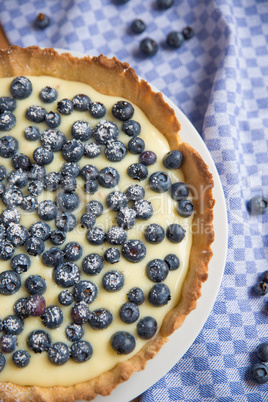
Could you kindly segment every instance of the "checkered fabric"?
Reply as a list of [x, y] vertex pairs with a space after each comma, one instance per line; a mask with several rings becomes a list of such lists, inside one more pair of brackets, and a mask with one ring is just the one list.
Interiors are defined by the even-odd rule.
[[[37, 44], [43, 47], [55, 47], [69, 49], [95, 55], [102, 53], [110, 57], [114, 56], [123, 61], [127, 61], [143, 77], [158, 88], [183, 110], [202, 136], [214, 160], [220, 175], [227, 203], [229, 226], [229, 241], [227, 262], [221, 287], [213, 309], [204, 327], [192, 346], [171, 371], [142, 396], [142, 402], [158, 401], [211, 402], [255, 402], [268, 401], [268, 385], [257, 385], [250, 380], [248, 369], [251, 363], [256, 360], [254, 349], [261, 341], [268, 341], [268, 314], [265, 297], [254, 297], [251, 290], [260, 273], [268, 269], [268, 214], [253, 218], [247, 212], [246, 201], [256, 194], [263, 194], [268, 197], [268, 6], [267, 0], [174, 0], [174, 6], [164, 12], [157, 9], [155, 1], [131, 0], [122, 6], [111, 0], [92, 1], [88, 0], [1, 0], [0, 5], [0, 18], [5, 31], [11, 43], [25, 46]], [[196, 35], [177, 50], [170, 50], [165, 43], [167, 34], [172, 30], [180, 30], [189, 25], [194, 28]], [[154, 38], [159, 44], [159, 52], [152, 58], [144, 57], [139, 50], [139, 41], [148, 36]], [[34, 28], [34, 19], [40, 11], [51, 17], [51, 24], [45, 31]], [[144, 19], [147, 26], [146, 31], [140, 35], [131, 34], [130, 23], [136, 17]]]

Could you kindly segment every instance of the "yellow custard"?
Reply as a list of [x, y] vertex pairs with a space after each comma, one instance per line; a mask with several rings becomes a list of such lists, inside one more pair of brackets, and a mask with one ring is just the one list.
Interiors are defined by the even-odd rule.
[[[37, 355], [27, 347], [27, 337], [33, 330], [40, 329], [47, 331], [50, 335], [53, 343], [61, 341], [71, 347], [71, 342], [66, 338], [65, 329], [72, 321], [70, 313], [72, 306], [62, 306], [58, 301], [58, 294], [64, 289], [58, 286], [52, 279], [53, 268], [49, 268], [42, 263], [41, 256], [31, 257], [32, 262], [29, 271], [21, 275], [22, 286], [17, 293], [9, 296], [0, 295], [0, 316], [1, 320], [13, 313], [13, 306], [17, 299], [30, 296], [23, 285], [28, 275], [38, 274], [47, 281], [47, 289], [44, 295], [47, 305], [59, 305], [64, 315], [64, 321], [58, 329], [49, 329], [42, 324], [40, 317], [29, 317], [24, 320], [24, 330], [17, 336], [18, 342], [17, 349], [27, 350], [31, 356], [29, 365], [24, 368], [16, 368], [12, 361], [12, 353], [6, 354], [6, 365], [0, 375], [1, 382], [10, 382], [21, 385], [35, 385], [47, 387], [59, 385], [66, 386], [86, 381], [114, 367], [118, 362], [126, 360], [138, 352], [146, 342], [137, 336], [136, 327], [138, 321], [132, 324], [125, 324], [119, 317], [119, 310], [123, 303], [128, 302], [127, 294], [132, 287], [141, 287], [145, 295], [145, 302], [139, 306], [140, 318], [151, 316], [157, 320], [159, 329], [165, 316], [178, 302], [182, 285], [187, 272], [192, 239], [191, 228], [192, 218], [181, 218], [176, 211], [176, 203], [167, 192], [159, 194], [151, 190], [148, 185], [148, 177], [155, 171], [166, 171], [170, 176], [172, 183], [185, 181], [181, 170], [167, 170], [162, 163], [163, 156], [170, 150], [167, 140], [148, 120], [144, 114], [137, 106], [133, 105], [135, 110], [133, 119], [138, 121], [142, 128], [140, 136], [146, 142], [145, 150], [153, 150], [157, 156], [157, 162], [148, 168], [149, 174], [146, 180], [139, 182], [130, 178], [127, 173], [128, 166], [138, 162], [138, 155], [129, 154], [120, 162], [109, 162], [103, 152], [97, 158], [91, 159], [84, 157], [78, 163], [81, 169], [86, 164], [94, 164], [99, 170], [106, 166], [113, 166], [120, 174], [119, 184], [111, 189], [100, 187], [94, 195], [86, 194], [83, 189], [84, 181], [81, 177], [77, 178], [77, 193], [80, 199], [79, 208], [72, 213], [76, 215], [78, 224], [86, 205], [90, 200], [98, 200], [104, 205], [104, 213], [96, 219], [96, 225], [106, 231], [112, 226], [116, 225], [116, 213], [107, 208], [105, 200], [109, 193], [117, 190], [123, 192], [132, 184], [142, 185], [145, 189], [145, 199], [152, 203], [154, 214], [149, 220], [136, 220], [135, 226], [127, 231], [128, 239], [141, 239], [147, 247], [146, 257], [140, 263], [130, 263], [121, 256], [120, 262], [111, 265], [105, 262], [101, 273], [95, 276], [86, 275], [82, 269], [82, 261], [88, 254], [97, 253], [102, 256], [107, 248], [112, 246], [106, 242], [98, 246], [91, 246], [86, 239], [87, 230], [79, 225], [72, 231], [67, 233], [66, 243], [59, 247], [63, 249], [65, 244], [71, 241], [79, 242], [83, 248], [83, 257], [74, 263], [81, 269], [81, 280], [90, 280], [98, 286], [99, 292], [97, 298], [88, 306], [91, 311], [100, 308], [107, 308], [113, 315], [113, 321], [108, 328], [101, 330], [93, 330], [88, 323], [84, 324], [84, 335], [82, 339], [90, 342], [93, 348], [93, 355], [87, 362], [77, 363], [71, 359], [62, 366], [56, 366], [50, 363], [46, 352]], [[111, 111], [113, 104], [123, 99], [100, 94], [86, 84], [61, 80], [57, 78], [44, 77], [29, 77], [33, 87], [33, 93], [29, 98], [17, 101], [17, 107], [14, 113], [18, 122], [12, 130], [1, 134], [14, 136], [19, 142], [19, 153], [24, 153], [34, 162], [32, 156], [34, 149], [41, 145], [39, 141], [26, 141], [23, 132], [27, 126], [37, 125], [41, 133], [49, 127], [44, 123], [37, 124], [25, 119], [25, 109], [34, 104], [44, 107], [47, 111], [57, 111], [57, 101], [66, 98], [71, 99], [78, 94], [86, 94], [94, 101], [102, 102], [106, 106], [107, 112], [103, 119], [93, 119], [88, 112], [73, 111], [69, 116], [61, 116], [61, 125], [56, 129], [65, 134], [67, 140], [71, 139], [71, 125], [78, 120], [89, 122], [93, 128], [101, 120], [113, 121], [120, 130], [119, 140], [127, 144], [130, 139], [121, 129], [122, 122], [113, 117]], [[171, 290], [171, 300], [167, 305], [160, 307], [153, 307], [147, 300], [148, 293], [154, 284], [146, 275], [146, 264], [155, 258], [164, 259], [166, 254], [177, 254], [180, 260], [180, 268], [170, 272], [164, 282]], [[178, 223], [187, 231], [182, 243], [174, 244], [166, 238], [159, 244], [154, 245], [146, 242], [144, 238], [144, 230], [150, 223], [157, 223], [165, 229], [172, 223]], [[110, 345], [110, 338], [116, 331], [128, 331], [136, 337], [136, 347], [132, 353], [124, 356], [117, 355]], [[124, 276], [125, 282], [123, 288], [116, 292], [108, 292], [103, 289], [101, 283], [103, 275], [112, 270], [119, 270]], [[57, 89], [58, 97], [56, 103], [44, 104], [39, 97], [40, 90], [47, 86]], [[36, 221], [41, 220], [36, 213], [28, 213], [19, 208], [21, 216], [20, 223], [28, 229]], [[65, 162], [60, 152], [54, 152], [54, 161], [46, 167], [47, 172], [59, 171]], [[1, 96], [10, 96], [9, 88], [12, 78], [2, 78], [1, 83]], [[55, 200], [57, 192], [45, 191], [38, 198], [39, 202], [45, 199]], [[12, 168], [10, 159], [0, 158], [0, 162], [9, 172]], [[10, 269], [10, 261], [0, 261], [0, 273]], [[15, 249], [15, 254], [26, 252], [23, 246]], [[48, 239], [45, 243], [47, 249], [54, 247]], [[54, 220], [47, 223], [55, 230]], [[6, 207], [0, 201], [0, 213]], [[20, 191], [27, 195], [27, 186]], [[116, 246], [121, 250], [121, 246]]]

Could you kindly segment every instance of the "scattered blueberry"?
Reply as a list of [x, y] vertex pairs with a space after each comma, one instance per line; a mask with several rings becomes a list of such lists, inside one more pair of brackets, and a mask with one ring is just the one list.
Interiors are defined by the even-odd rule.
[[80, 271], [77, 265], [69, 262], [64, 262], [56, 267], [53, 272], [53, 278], [57, 285], [64, 288], [67, 288], [72, 286], [79, 282], [80, 278]]
[[112, 162], [116, 162], [120, 161], [125, 158], [127, 151], [127, 149], [123, 142], [119, 141], [110, 141], [108, 142], [107, 143], [104, 152], [105, 155], [108, 160]]
[[89, 342], [80, 340], [79, 341], [75, 341], [71, 346], [71, 357], [75, 362], [80, 363], [84, 362], [88, 360], [92, 357], [93, 351], [92, 345]]
[[185, 40], [188, 40], [192, 38], [195, 34], [195, 33], [192, 27], [188, 26], [184, 28], [182, 32], [183, 35]]
[[0, 373], [4, 368], [6, 363], [6, 359], [4, 355], [0, 352]]
[[263, 272], [260, 277], [260, 280], [265, 282], [268, 283], [268, 270], [267, 270]]
[[93, 159], [97, 157], [101, 154], [101, 146], [95, 143], [96, 142], [92, 142], [90, 143], [86, 143], [84, 146], [84, 155], [85, 157]]
[[142, 260], [146, 255], [146, 248], [144, 244], [139, 240], [127, 240], [123, 245], [122, 250], [122, 254], [125, 259], [133, 263], [136, 263]]
[[30, 169], [29, 175], [29, 179], [32, 180], [36, 180], [43, 181], [44, 178], [46, 174], [46, 168], [37, 164], [33, 164]]
[[[68, 232], [72, 231], [76, 227], [77, 221], [75, 215], [74, 215], [70, 213], [61, 213], [56, 216], [55, 223], [58, 230], [62, 232]], [[61, 233], [60, 236], [61, 237], [62, 237]]]
[[9, 270], [0, 273], [0, 294], [7, 295], [11, 295], [17, 292], [21, 286], [21, 281], [20, 277], [16, 272]]
[[130, 102], [124, 101], [119, 101], [115, 103], [112, 108], [112, 113], [114, 117], [122, 121], [125, 121], [131, 119], [134, 113], [134, 109]]
[[46, 14], [40, 13], [39, 13], [36, 18], [35, 21], [35, 26], [38, 28], [43, 30], [43, 29], [47, 28], [50, 24], [50, 19]]
[[258, 359], [262, 361], [263, 362], [268, 362], [268, 342], [263, 342], [257, 346], [257, 351], [256, 349]]
[[127, 295], [129, 302], [133, 303], [137, 305], [142, 305], [145, 299], [144, 294], [142, 289], [138, 287], [134, 287], [129, 291]]
[[135, 339], [133, 335], [127, 332], [123, 331], [117, 331], [111, 338], [111, 345], [117, 354], [121, 355], [125, 355], [130, 353], [135, 349], [136, 343]]
[[37, 237], [44, 241], [48, 239], [51, 230], [49, 225], [46, 222], [42, 221], [36, 221], [31, 225], [29, 229], [29, 234], [30, 232], [31, 236]]
[[88, 108], [90, 115], [94, 118], [98, 119], [104, 117], [106, 113], [106, 108], [104, 104], [100, 102], [95, 102], [97, 101], [90, 103]]
[[130, 324], [136, 322], [140, 315], [139, 309], [135, 303], [127, 302], [122, 305], [119, 311], [119, 315], [121, 320], [125, 323]]
[[5, 167], [2, 165], [0, 165], [0, 181], [3, 181], [7, 174]]
[[35, 353], [41, 353], [48, 350], [51, 345], [51, 339], [50, 334], [43, 330], [35, 330], [30, 333], [27, 339], [27, 344], [30, 349]]
[[13, 112], [16, 108], [17, 104], [16, 100], [11, 97], [7, 96], [8, 97], [3, 96], [5, 97], [0, 97], [0, 111], [8, 111]]
[[[14, 253], [15, 252], [14, 247], [9, 241], [3, 240], [0, 244], [0, 260], [4, 260], [5, 261], [10, 259], [13, 257]], [[1, 288], [1, 284], [0, 286]], [[1, 294], [1, 290], [0, 292]]]
[[79, 120], [74, 123], [73, 124], [71, 128], [71, 133], [72, 137], [83, 142], [88, 140], [91, 136], [92, 134], [92, 130], [91, 126], [88, 122], [80, 120]]
[[139, 135], [141, 132], [141, 128], [140, 123], [134, 120], [128, 119], [130, 120], [125, 121], [122, 126], [122, 131], [126, 134], [131, 137], [135, 137]]
[[135, 221], [136, 213], [133, 209], [126, 207], [125, 208], [121, 208], [118, 212], [116, 217], [116, 221], [119, 227], [121, 227], [126, 230], [129, 229], [130, 229], [135, 225]]
[[81, 176], [83, 180], [87, 181], [88, 180], [94, 180], [97, 178], [98, 174], [98, 170], [94, 165], [88, 164], [84, 166], [83, 167], [80, 172], [80, 176]]
[[11, 136], [5, 136], [0, 139], [0, 156], [4, 158], [9, 158], [13, 157], [16, 152], [17, 154], [18, 148], [18, 143], [17, 139]]
[[15, 352], [14, 353], [12, 357], [12, 360], [15, 366], [19, 368], [23, 368], [27, 366], [30, 362], [30, 357], [29, 353], [25, 350], [18, 350]]
[[43, 131], [40, 138], [42, 147], [45, 147], [53, 152], [60, 151], [65, 143], [66, 143], [66, 139], [65, 135], [61, 132], [57, 130], [51, 129], [46, 129], [48, 130]]
[[21, 298], [16, 301], [13, 307], [14, 312], [17, 316], [23, 320], [24, 319], [28, 317], [29, 315], [26, 311], [26, 304], [28, 300], [25, 296], [24, 298]]
[[53, 247], [51, 248], [46, 250], [42, 255], [42, 260], [43, 264], [49, 267], [56, 267], [62, 263], [63, 263], [64, 259], [64, 251], [57, 247]]
[[63, 321], [63, 315], [62, 311], [58, 306], [52, 305], [47, 307], [46, 308], [42, 316], [41, 317], [42, 322], [47, 328], [54, 329], [58, 328], [62, 323]]
[[31, 95], [32, 91], [32, 86], [31, 81], [27, 78], [23, 76], [19, 76], [15, 78], [14, 78], [10, 86], [10, 91], [12, 96], [16, 99], [25, 99]]
[[28, 156], [21, 153], [19, 154], [15, 154], [12, 158], [12, 166], [16, 169], [21, 169], [26, 172], [30, 170], [31, 164], [30, 160]]
[[8, 315], [3, 321], [3, 332], [8, 333], [6, 334], [18, 335], [22, 332], [24, 328], [24, 324], [22, 320], [22, 319], [15, 315]]
[[162, 283], [156, 283], [150, 290], [148, 296], [148, 300], [150, 304], [156, 307], [160, 307], [166, 305], [171, 298], [170, 291], [169, 287], [166, 284]]
[[120, 261], [120, 252], [117, 248], [113, 247], [111, 247], [106, 250], [104, 254], [104, 258], [108, 263], [112, 264], [116, 263]]
[[171, 7], [173, 5], [174, 1], [175, 0], [157, 0], [157, 5], [159, 8], [160, 9], [167, 9]]
[[155, 41], [154, 39], [147, 37], [142, 40], [140, 44], [140, 48], [141, 52], [148, 56], [152, 57], [153, 56], [158, 52], [158, 45]]
[[32, 256], [34, 256], [42, 254], [45, 248], [44, 242], [42, 239], [32, 236], [34, 237], [29, 237], [24, 244], [25, 248], [26, 252]]
[[115, 168], [111, 167], [106, 167], [102, 169], [101, 169], [99, 173], [97, 178], [98, 182], [102, 187], [106, 188], [110, 188], [114, 187], [119, 183], [120, 177], [119, 173], [118, 172]]
[[26, 186], [28, 182], [28, 177], [27, 172], [26, 172], [21, 169], [16, 169], [18, 170], [13, 170], [8, 174], [7, 179], [9, 185], [11, 186], [15, 186], [18, 188], [22, 188]]
[[50, 242], [54, 245], [60, 245], [64, 243], [66, 239], [66, 235], [63, 231], [59, 230], [54, 230], [50, 232], [49, 238]]
[[25, 307], [25, 312], [27, 317], [29, 316], [38, 317], [42, 316], [44, 314], [46, 306], [46, 302], [43, 296], [42, 295], [34, 294], [36, 295], [31, 295], [27, 300], [26, 298]]
[[83, 336], [84, 334], [84, 330], [82, 325], [72, 323], [68, 325], [65, 331], [66, 335], [67, 339], [73, 342], [80, 340]]
[[149, 261], [146, 267], [146, 271], [148, 278], [154, 282], [161, 282], [165, 280], [168, 275], [169, 271], [168, 264], [167, 266], [166, 262], [160, 259], [156, 259]]
[[80, 166], [73, 162], [66, 162], [63, 166], [61, 170], [61, 174], [64, 176], [66, 175], [70, 175], [74, 177], [75, 178], [79, 175], [80, 171]]
[[87, 95], [83, 94], [77, 94], [72, 100], [73, 106], [76, 111], [80, 111], [82, 112], [88, 110], [91, 101], [90, 99]]
[[60, 366], [64, 364], [69, 360], [70, 356], [70, 352], [69, 348], [65, 343], [61, 342], [56, 342], [49, 347], [48, 352], [48, 358], [51, 363], [57, 366]]
[[100, 273], [104, 265], [104, 263], [103, 259], [99, 254], [93, 253], [86, 256], [83, 261], [82, 266], [83, 271], [88, 275], [96, 275]]
[[58, 96], [57, 90], [48, 86], [46, 86], [40, 91], [39, 96], [42, 102], [43, 101], [45, 103], [50, 103], [55, 102]]
[[178, 257], [174, 254], [168, 254], [164, 259], [164, 260], [167, 264], [169, 268], [169, 270], [174, 270], [178, 269], [180, 265], [180, 261]]
[[31, 265], [31, 261], [30, 257], [26, 254], [16, 254], [11, 260], [11, 267], [17, 274], [21, 274], [28, 271]]
[[113, 191], [107, 196], [106, 201], [107, 207], [114, 211], [118, 211], [122, 208], [126, 207], [127, 205], [127, 200], [126, 195], [119, 191]]
[[148, 170], [146, 166], [144, 164], [140, 163], [134, 163], [130, 165], [127, 170], [128, 175], [133, 179], [141, 181], [146, 179], [148, 176]]
[[136, 184], [128, 187], [125, 193], [126, 197], [128, 201], [137, 201], [143, 199], [144, 195], [145, 197], [145, 192], [144, 188]]
[[97, 217], [101, 216], [103, 212], [103, 206], [100, 201], [94, 200], [92, 200], [88, 202], [86, 206], [86, 211], [87, 213], [91, 213]]
[[253, 286], [253, 290], [257, 295], [262, 296], [266, 294], [267, 294], [268, 290], [268, 284], [266, 282], [259, 280], [261, 281], [259, 281]]
[[59, 293], [58, 298], [59, 303], [65, 306], [68, 306], [72, 304], [74, 300], [72, 293], [68, 290], [64, 290]]
[[97, 285], [90, 281], [84, 280], [79, 282], [74, 286], [73, 293], [73, 295], [76, 302], [83, 302], [87, 304], [91, 304], [96, 298], [98, 294], [98, 289]]
[[102, 145], [107, 143], [108, 141], [117, 140], [119, 133], [118, 127], [112, 122], [104, 120], [101, 120], [95, 127], [93, 131], [93, 136], [98, 145]]
[[167, 192], [171, 185], [171, 180], [169, 176], [166, 172], [159, 171], [152, 174], [149, 179], [149, 187], [154, 191], [158, 193]]
[[6, 207], [11, 208], [21, 205], [21, 204], [23, 200], [23, 195], [21, 191], [17, 187], [13, 186], [13, 187], [6, 188], [4, 192], [2, 194], [2, 201]]
[[68, 99], [63, 99], [57, 103], [57, 108], [58, 112], [64, 115], [70, 115], [73, 111], [74, 107], [72, 101]]
[[105, 290], [109, 292], [114, 292], [118, 291], [123, 287], [124, 283], [124, 277], [122, 273], [118, 271], [109, 271], [103, 276], [102, 281], [102, 285]]
[[253, 215], [263, 215], [268, 209], [268, 200], [264, 198], [264, 197], [260, 195], [256, 195], [248, 202], [247, 207], [248, 211]]
[[152, 165], [156, 162], [157, 158], [156, 154], [152, 151], [143, 151], [139, 156], [139, 162], [145, 165], [146, 166]]
[[1, 338], [0, 339], [0, 350], [4, 353], [11, 353], [15, 350], [17, 342], [17, 339], [15, 335], [7, 334], [3, 334]]
[[37, 127], [33, 126], [29, 126], [24, 129], [24, 134], [25, 138], [29, 141], [35, 141], [39, 139], [40, 137], [40, 131]]
[[132, 137], [128, 143], [127, 148], [128, 149], [130, 153], [135, 154], [139, 154], [143, 152], [145, 147], [145, 144], [142, 138], [138, 137], [134, 137], [133, 139]]
[[96, 180], [87, 180], [84, 184], [84, 189], [85, 193], [93, 195], [94, 194], [95, 194], [98, 189], [98, 184]]
[[63, 251], [64, 251], [64, 256], [67, 261], [69, 261], [73, 262], [78, 260], [82, 257], [83, 249], [81, 245], [79, 243], [75, 242], [70, 242], [66, 244]]
[[39, 147], [35, 149], [33, 153], [33, 158], [38, 165], [42, 166], [50, 164], [53, 161], [54, 157], [53, 152], [48, 149], [44, 147]]
[[16, 124], [16, 118], [14, 114], [12, 112], [8, 111], [1, 111], [0, 109], [0, 131], [10, 131]]
[[173, 183], [170, 188], [170, 194], [173, 200], [174, 199], [176, 201], [187, 198], [189, 194], [189, 189], [187, 185], [185, 183], [181, 182], [175, 182], [177, 183]]
[[19, 224], [16, 224], [14, 223], [7, 228], [6, 233], [6, 239], [15, 247], [22, 246], [25, 242], [29, 236], [29, 234], [26, 228], [23, 226]]
[[29, 120], [36, 123], [40, 123], [44, 121], [47, 113], [45, 109], [41, 107], [36, 105], [32, 105], [27, 108], [25, 113], [25, 117]]
[[193, 203], [190, 200], [182, 199], [178, 201], [177, 210], [178, 214], [182, 217], [187, 217], [191, 216], [194, 211], [194, 207]]
[[156, 224], [150, 224], [152, 225], [148, 225], [145, 229], [144, 234], [146, 241], [153, 244], [157, 244], [163, 241], [165, 237], [165, 232], [164, 230], [160, 225]]
[[127, 234], [125, 230], [122, 228], [117, 226], [113, 226], [109, 228], [106, 234], [106, 239], [109, 244], [114, 245], [121, 245], [125, 242], [127, 238]]
[[26, 289], [31, 295], [36, 295], [34, 294], [41, 295], [46, 292], [47, 287], [46, 282], [41, 276], [37, 275], [31, 275], [27, 277], [24, 284]]
[[185, 39], [183, 34], [181, 33], [183, 32], [173, 31], [167, 35], [167, 39], [166, 41], [168, 46], [169, 46], [172, 48], [180, 48], [183, 44]]
[[184, 239], [185, 235], [185, 231], [180, 224], [172, 224], [170, 225], [169, 225], [166, 231], [166, 235], [168, 239], [169, 240], [174, 243], [178, 243], [182, 241]]
[[140, 19], [134, 19], [131, 24], [131, 28], [132, 32], [136, 33], [134, 34], [139, 34], [145, 31], [146, 27], [145, 22]]
[[59, 114], [55, 112], [51, 111], [47, 113], [46, 112], [45, 118], [44, 120], [48, 127], [52, 129], [54, 129], [58, 127], [61, 123], [61, 118]]
[[100, 309], [92, 311], [90, 314], [90, 316], [88, 321], [91, 328], [99, 330], [100, 329], [104, 329], [108, 327], [112, 322], [113, 321], [113, 317], [112, 313], [108, 310], [104, 308], [100, 308]]
[[75, 211], [78, 207], [80, 203], [80, 200], [77, 194], [73, 193], [60, 193], [56, 198], [56, 204], [59, 209], [63, 212], [71, 212]]
[[135, 211], [137, 219], [146, 220], [150, 219], [152, 217], [154, 210], [153, 212], [153, 208], [151, 202], [147, 200], [138, 200], [134, 202], [133, 209]]
[[84, 147], [82, 142], [81, 141], [76, 139], [72, 139], [72, 140], [66, 142], [62, 147], [62, 155], [64, 159], [68, 162], [78, 162], [82, 157], [84, 153]]
[[168, 169], [176, 169], [180, 168], [183, 160], [183, 156], [181, 152], [177, 150], [174, 150], [170, 151], [164, 156], [163, 161], [164, 166]]
[[37, 209], [37, 213], [40, 218], [45, 221], [49, 221], [54, 220], [57, 214], [57, 207], [55, 203], [53, 201], [49, 200], [44, 200], [39, 203]]
[[88, 242], [92, 245], [100, 245], [104, 243], [105, 239], [105, 231], [101, 228], [95, 226], [95, 227], [92, 228], [88, 230], [86, 237]]
[[257, 383], [260, 384], [264, 384], [268, 382], [268, 367], [263, 363], [258, 362], [254, 364], [253, 364], [251, 368], [250, 369], [250, 375], [253, 380]]
[[80, 301], [82, 302], [77, 303], [72, 307], [71, 312], [71, 317], [74, 322], [75, 323], [81, 325], [88, 321], [90, 314], [90, 310], [89, 312], [88, 306], [84, 301]]
[[81, 227], [89, 229], [93, 227], [95, 225], [96, 221], [96, 217], [92, 213], [86, 212], [81, 216], [80, 221]]
[[155, 334], [157, 330], [157, 322], [154, 318], [150, 316], [146, 316], [139, 321], [137, 325], [137, 333], [140, 338], [147, 340], [152, 338]]

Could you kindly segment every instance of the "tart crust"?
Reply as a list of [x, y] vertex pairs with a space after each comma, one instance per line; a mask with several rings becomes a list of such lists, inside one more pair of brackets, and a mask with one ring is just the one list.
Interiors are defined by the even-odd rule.
[[161, 94], [153, 92], [147, 82], [139, 79], [134, 70], [126, 63], [122, 63], [115, 58], [109, 59], [105, 56], [76, 58], [67, 53], [60, 55], [53, 49], [42, 49], [35, 47], [21, 48], [17, 46], [13, 46], [8, 49], [0, 51], [0, 77], [17, 76], [21, 75], [36, 76], [46, 75], [68, 80], [83, 82], [91, 86], [102, 94], [124, 97], [141, 108], [151, 122], [167, 139], [171, 149], [178, 149], [183, 153], [184, 161], [181, 168], [186, 182], [192, 190], [195, 212], [192, 225], [192, 246], [190, 255], [189, 268], [183, 286], [180, 301], [165, 317], [158, 335], [147, 343], [138, 353], [126, 361], [119, 363], [111, 370], [86, 382], [66, 387], [49, 387], [21, 386], [10, 383], [0, 383], [0, 400], [7, 402], [15, 401], [19, 402], [38, 401], [47, 402], [85, 400], [90, 401], [98, 395], [108, 395], [119, 384], [129, 379], [132, 373], [145, 369], [147, 361], [155, 356], [174, 331], [181, 326], [185, 318], [196, 306], [197, 300], [201, 295], [201, 286], [208, 276], [208, 264], [212, 256], [211, 245], [214, 239], [213, 224], [213, 208], [215, 202], [212, 195], [213, 179], [206, 164], [195, 150], [188, 144], [182, 141], [179, 135], [180, 125], [173, 110], [164, 100]]

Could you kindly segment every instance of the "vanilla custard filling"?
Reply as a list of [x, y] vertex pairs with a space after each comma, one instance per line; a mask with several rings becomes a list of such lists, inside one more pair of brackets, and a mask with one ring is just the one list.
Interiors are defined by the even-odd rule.
[[[0, 382], [10, 382], [21, 385], [52, 386], [66, 386], [86, 381], [114, 367], [117, 363], [128, 359], [135, 354], [148, 342], [138, 337], [136, 327], [139, 320], [146, 316], [153, 316], [158, 322], [158, 331], [165, 316], [179, 301], [181, 290], [187, 271], [192, 239], [191, 229], [192, 217], [181, 218], [176, 211], [176, 203], [167, 192], [159, 194], [151, 190], [148, 185], [148, 179], [153, 172], [166, 171], [170, 176], [172, 183], [185, 181], [181, 169], [167, 170], [162, 163], [163, 156], [170, 150], [167, 140], [148, 120], [144, 114], [137, 106], [133, 104], [135, 111], [132, 119], [138, 121], [142, 127], [140, 136], [145, 142], [145, 150], [151, 150], [157, 154], [157, 163], [148, 167], [149, 174], [147, 179], [141, 182], [131, 179], [127, 173], [128, 166], [138, 162], [138, 156], [127, 152], [127, 156], [120, 162], [111, 162], [107, 160], [102, 149], [101, 155], [93, 159], [83, 157], [78, 163], [80, 168], [87, 164], [94, 164], [99, 170], [107, 166], [113, 166], [120, 174], [119, 184], [111, 189], [100, 187], [94, 195], [86, 194], [83, 189], [84, 181], [81, 177], [77, 177], [77, 193], [80, 198], [80, 204], [77, 210], [73, 212], [77, 218], [77, 227], [67, 234], [65, 243], [58, 247], [63, 249], [65, 244], [71, 241], [79, 242], [83, 248], [82, 258], [75, 262], [81, 270], [81, 280], [93, 281], [98, 287], [99, 292], [97, 298], [89, 306], [90, 311], [100, 308], [107, 308], [113, 315], [113, 321], [108, 328], [101, 330], [93, 330], [88, 323], [83, 324], [84, 332], [82, 339], [90, 342], [93, 348], [93, 355], [87, 362], [77, 363], [70, 358], [67, 363], [61, 366], [56, 366], [49, 362], [47, 352], [35, 354], [27, 345], [27, 337], [33, 330], [42, 329], [49, 333], [53, 343], [61, 341], [71, 346], [72, 342], [67, 339], [65, 332], [67, 325], [72, 322], [70, 312], [72, 306], [62, 306], [58, 301], [58, 295], [64, 288], [59, 287], [52, 279], [53, 268], [49, 268], [42, 263], [41, 256], [31, 257], [31, 266], [28, 272], [21, 274], [22, 285], [17, 293], [8, 296], [0, 295], [0, 317], [2, 321], [6, 316], [14, 314], [13, 307], [18, 298], [30, 296], [23, 284], [28, 275], [38, 274], [47, 281], [47, 289], [43, 296], [46, 300], [46, 305], [59, 305], [64, 315], [64, 320], [58, 329], [49, 329], [42, 324], [40, 317], [29, 317], [24, 320], [24, 328], [21, 334], [17, 336], [17, 349], [27, 350], [31, 357], [29, 365], [24, 368], [16, 368], [12, 361], [12, 353], [5, 353], [6, 364], [0, 375]], [[139, 184], [145, 188], [145, 199], [152, 203], [154, 214], [149, 220], [136, 220], [135, 226], [127, 231], [127, 239], [141, 239], [147, 247], [146, 257], [139, 263], [128, 262], [122, 255], [118, 263], [112, 264], [105, 262], [101, 273], [94, 276], [86, 275], [82, 269], [82, 261], [88, 254], [97, 253], [102, 256], [107, 248], [112, 246], [106, 242], [98, 246], [91, 246], [86, 239], [87, 230], [79, 225], [81, 215], [86, 212], [85, 207], [90, 200], [99, 200], [104, 206], [104, 213], [96, 219], [96, 225], [106, 231], [112, 226], [116, 225], [116, 213], [107, 208], [105, 200], [110, 192], [119, 190], [123, 192], [132, 184]], [[86, 94], [94, 101], [102, 102], [108, 111], [102, 119], [93, 119], [88, 112], [73, 111], [69, 116], [61, 115], [61, 125], [55, 129], [65, 134], [67, 141], [71, 139], [71, 126], [76, 120], [88, 121], [93, 129], [100, 120], [109, 120], [114, 122], [120, 130], [119, 140], [127, 144], [130, 139], [121, 129], [123, 122], [114, 118], [111, 112], [112, 105], [123, 98], [102, 95], [86, 84], [66, 81], [56, 78], [44, 76], [42, 77], [29, 77], [33, 87], [33, 94], [25, 100], [17, 100], [17, 106], [14, 112], [17, 122], [14, 128], [7, 132], [0, 132], [1, 136], [11, 135], [19, 141], [19, 153], [24, 153], [34, 162], [32, 156], [34, 149], [41, 145], [40, 141], [27, 141], [24, 136], [24, 129], [29, 126], [37, 126], [41, 132], [48, 129], [45, 123], [35, 123], [24, 118], [27, 107], [35, 104], [43, 107], [48, 111], [57, 112], [57, 101], [66, 98], [71, 99], [78, 94]], [[155, 258], [164, 259], [169, 253], [179, 256], [180, 266], [177, 270], [170, 271], [164, 282], [171, 290], [171, 299], [167, 305], [160, 307], [154, 307], [148, 301], [148, 293], [154, 284], [146, 275], [146, 264]], [[186, 231], [185, 237], [180, 244], [174, 244], [166, 238], [159, 244], [150, 244], [145, 241], [144, 234], [145, 227], [155, 222], [165, 229], [172, 223], [179, 223]], [[128, 302], [127, 294], [132, 287], [141, 287], [145, 295], [145, 302], [139, 306], [140, 317], [134, 324], [125, 324], [119, 317], [119, 310], [123, 303]], [[127, 355], [117, 355], [110, 345], [110, 338], [116, 331], [127, 331], [135, 336], [136, 346], [133, 352]], [[101, 283], [103, 275], [112, 270], [118, 270], [123, 274], [125, 281], [123, 288], [115, 293], [104, 290]], [[39, 97], [40, 90], [47, 86], [54, 88], [58, 91], [58, 99], [51, 104], [43, 103]], [[27, 212], [18, 207], [21, 215], [20, 223], [29, 229], [32, 224], [40, 219], [35, 212]], [[60, 170], [65, 162], [60, 152], [54, 152], [54, 159], [51, 164], [45, 166], [47, 173]], [[9, 89], [13, 78], [2, 78], [1, 83], [1, 96], [11, 96]], [[57, 192], [43, 191], [38, 200], [50, 199], [55, 200]], [[10, 159], [1, 158], [0, 162], [8, 171], [13, 170]], [[9, 261], [0, 261], [0, 272], [12, 269]], [[24, 245], [15, 249], [15, 254], [26, 253]], [[45, 243], [46, 249], [54, 247], [48, 239]], [[54, 220], [47, 222], [52, 229], [56, 229]], [[0, 200], [0, 213], [6, 208]], [[28, 195], [27, 186], [20, 191]], [[116, 246], [121, 251], [122, 246]]]

